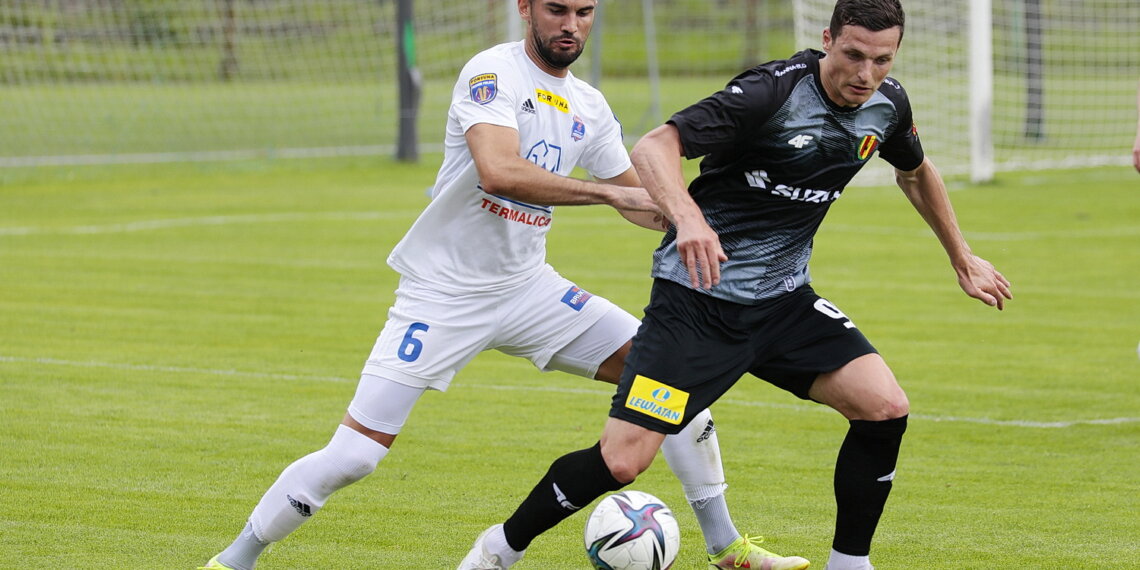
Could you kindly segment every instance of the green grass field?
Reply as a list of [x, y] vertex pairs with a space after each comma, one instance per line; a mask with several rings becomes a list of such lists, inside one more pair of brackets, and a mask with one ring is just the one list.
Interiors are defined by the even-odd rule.
[[[343, 412], [392, 296], [397, 278], [383, 260], [425, 203], [439, 157], [411, 166], [374, 158], [0, 170], [0, 487], [5, 506], [0, 517], [0, 567], [28, 569], [187, 569], [204, 562], [231, 540], [266, 487], [292, 460], [324, 445]], [[853, 188], [836, 204], [816, 243], [815, 288], [844, 310], [884, 354], [910, 395], [913, 413], [892, 498], [876, 538], [874, 560], [879, 569], [1140, 568], [1140, 360], [1140, 180], [1130, 167], [1000, 176], [996, 184], [952, 188], [959, 219], [975, 251], [994, 262], [1014, 283], [1015, 299], [1000, 313], [962, 295], [936, 241], [896, 188]], [[264, 555], [258, 568], [454, 568], [480, 530], [505, 517], [557, 456], [597, 439], [611, 389], [561, 373], [541, 374], [523, 361], [488, 352], [459, 374], [450, 392], [425, 395], [391, 453], [370, 478], [337, 494], [316, 518]], [[838, 415], [747, 377], [715, 407], [736, 524], [745, 532], [765, 535], [771, 550], [804, 555], [823, 567], [832, 531], [831, 469], [846, 425]], [[647, 298], [649, 255], [658, 238], [601, 207], [560, 208], [550, 239], [550, 262], [582, 286], [639, 314]], [[677, 570], [702, 569], [702, 540], [677, 484], [661, 460], [632, 487], [655, 493], [675, 508], [684, 533]], [[581, 514], [536, 541], [519, 569], [584, 569]]]

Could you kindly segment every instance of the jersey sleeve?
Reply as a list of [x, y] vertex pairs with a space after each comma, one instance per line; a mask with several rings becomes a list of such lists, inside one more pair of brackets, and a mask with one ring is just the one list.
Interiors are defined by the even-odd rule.
[[902, 86], [895, 80], [888, 78], [882, 85], [880, 92], [887, 96], [892, 102], [896, 110], [898, 122], [895, 129], [879, 147], [880, 156], [898, 170], [905, 171], [912, 171], [922, 164], [925, 155], [918, 136], [908, 96]]
[[770, 118], [774, 112], [775, 90], [774, 79], [770, 73], [760, 68], [753, 68], [730, 81], [725, 88], [674, 114], [667, 122], [678, 129], [686, 159], [693, 159], [737, 146], [750, 133]]
[[606, 104], [598, 136], [589, 149], [584, 153], [579, 162], [580, 166], [585, 169], [594, 177], [600, 179], [608, 179], [620, 175], [632, 166], [627, 150], [624, 144], [621, 124]]
[[454, 89], [451, 111], [464, 132], [476, 124], [484, 123], [507, 127], [518, 130], [519, 126], [516, 112], [519, 86], [521, 82], [518, 71], [510, 61], [495, 56], [484, 51], [469, 60], [460, 73]]

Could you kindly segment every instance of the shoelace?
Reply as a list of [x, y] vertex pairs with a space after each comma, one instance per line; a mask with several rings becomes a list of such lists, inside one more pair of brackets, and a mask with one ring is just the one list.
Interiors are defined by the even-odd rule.
[[[730, 550], [724, 554], [730, 554], [734, 555], [733, 568], [743, 568], [748, 559], [752, 545], [758, 545], [764, 541], [763, 536], [751, 537], [745, 533], [740, 541], [730, 546]], [[761, 549], [763, 553], [768, 554], [768, 551]]]

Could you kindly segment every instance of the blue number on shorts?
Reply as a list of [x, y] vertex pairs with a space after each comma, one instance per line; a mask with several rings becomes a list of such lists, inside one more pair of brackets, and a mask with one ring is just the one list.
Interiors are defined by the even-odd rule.
[[410, 325], [404, 336], [403, 341], [397, 352], [397, 356], [402, 360], [406, 362], [412, 362], [417, 360], [423, 348], [423, 342], [413, 336], [417, 332], [426, 331], [430, 328], [427, 324], [420, 322], [415, 322]]
[[847, 328], [856, 328], [853, 322], [841, 311], [834, 305], [822, 297], [814, 302], [814, 308], [825, 315], [834, 319], [843, 320], [843, 325]]

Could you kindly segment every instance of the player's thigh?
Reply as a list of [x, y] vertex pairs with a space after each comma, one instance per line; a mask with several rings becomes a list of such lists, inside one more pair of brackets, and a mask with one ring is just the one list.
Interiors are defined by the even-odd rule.
[[880, 398], [896, 401], [901, 392], [892, 374], [874, 348], [850, 318], [829, 301], [820, 297], [809, 287], [804, 287], [781, 300], [764, 320], [768, 324], [757, 328], [755, 344], [759, 349], [756, 362], [749, 372], [801, 398], [814, 400], [832, 406], [846, 415], [853, 413], [857, 415], [876, 407], [875, 401]]
[[[593, 377], [598, 365], [620, 348], [629, 339], [636, 327], [636, 320], [606, 299], [592, 294], [566, 279], [547, 266], [524, 286], [512, 291], [502, 300], [499, 331], [491, 345], [506, 354], [528, 359], [541, 370], [560, 370], [587, 377]], [[572, 351], [566, 348], [579, 340]], [[598, 323], [604, 321], [603, 326], [595, 328]], [[559, 359], [552, 364], [557, 354]]]
[[909, 402], [904, 392], [891, 371], [880, 355], [872, 353], [856, 358], [838, 369], [820, 375], [811, 387], [810, 394], [811, 398], [835, 409], [849, 419], [879, 421], [901, 417], [909, 412]]
[[621, 350], [630, 342], [640, 324], [636, 318], [618, 307], [612, 306], [600, 319], [552, 355], [544, 370], [557, 370], [589, 378], [593, 378], [615, 384], [619, 381], [626, 351]]
[[391, 379], [364, 373], [359, 380], [355, 394], [348, 408], [348, 415], [358, 423], [368, 429], [393, 436], [399, 434], [406, 422], [413, 407], [423, 393], [427, 390], [426, 386], [411, 386]]
[[454, 296], [438, 292], [406, 279], [402, 279], [396, 293], [396, 299], [389, 311], [387, 320], [367, 360], [362, 373], [391, 379], [401, 383], [445, 391], [455, 374], [488, 346], [497, 326], [493, 309], [496, 300], [493, 295]]
[[677, 433], [698, 413], [707, 408], [729, 389], [747, 370], [752, 361], [748, 331], [738, 329], [733, 322], [739, 306], [695, 292], [683, 286], [659, 279], [654, 284], [642, 323], [634, 339], [609, 415], [660, 433]]

